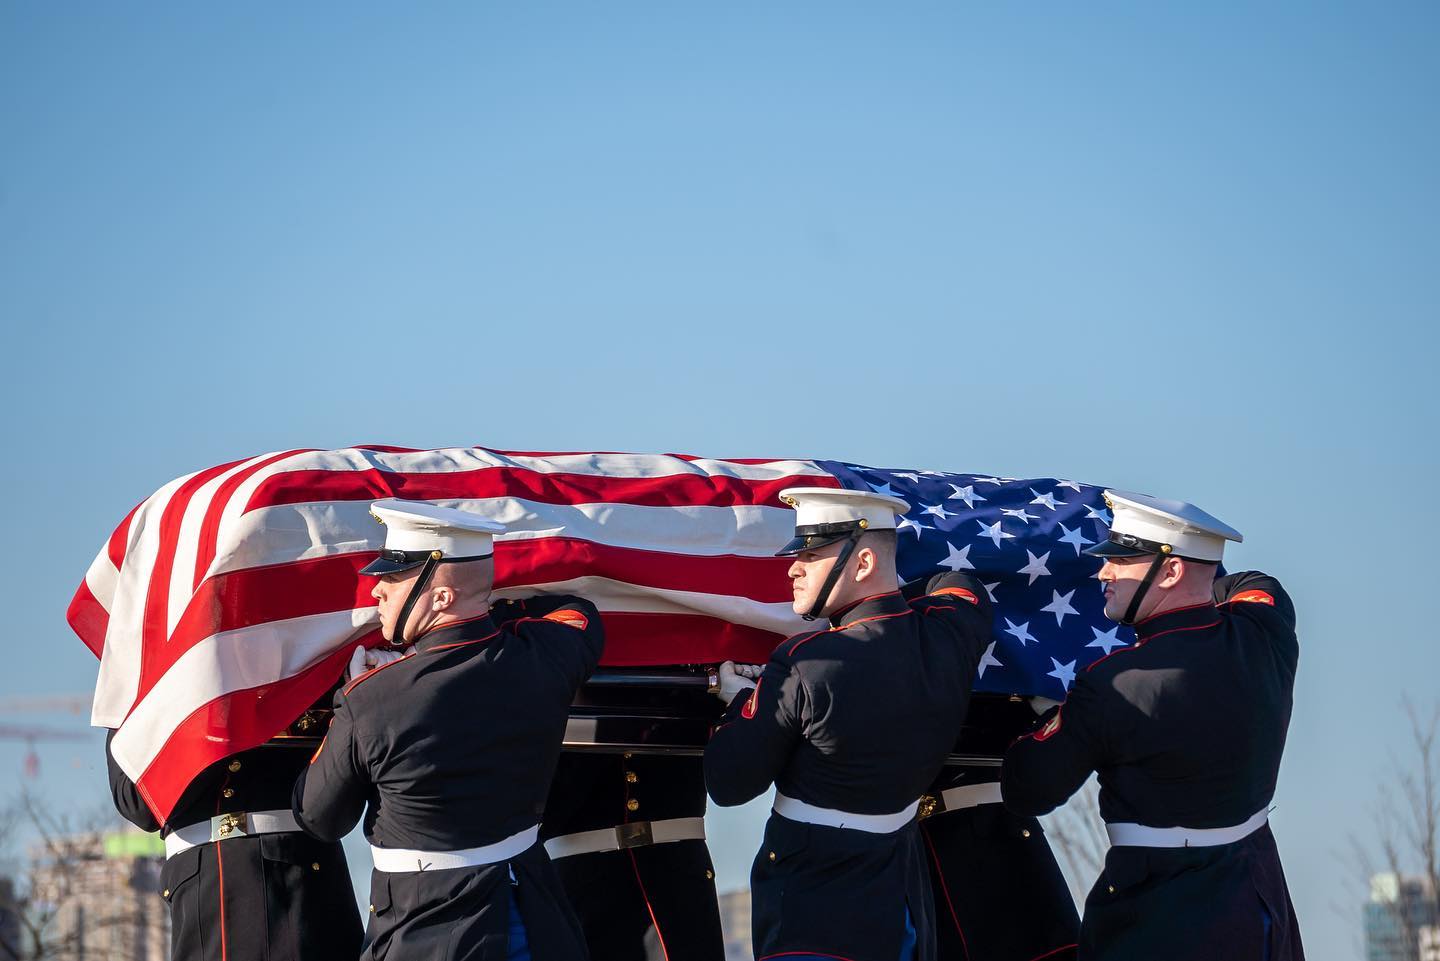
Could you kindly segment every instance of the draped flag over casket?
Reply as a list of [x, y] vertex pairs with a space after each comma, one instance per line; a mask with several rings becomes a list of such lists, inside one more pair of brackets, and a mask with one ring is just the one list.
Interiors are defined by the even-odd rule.
[[354, 645], [381, 643], [370, 582], [357, 574], [383, 542], [383, 528], [367, 513], [371, 501], [395, 496], [477, 511], [507, 526], [496, 544], [496, 594], [575, 593], [589, 598], [603, 611], [607, 640], [603, 664], [621, 666], [764, 662], [776, 641], [807, 626], [791, 609], [786, 559], [771, 556], [791, 535], [795, 516], [777, 497], [786, 486], [833, 486], [893, 493], [912, 504], [898, 529], [901, 579], [911, 581], [945, 570], [967, 570], [980, 578], [996, 603], [996, 631], [980, 667], [977, 690], [1062, 697], [1076, 670], [1131, 639], [1104, 619], [1097, 561], [1080, 550], [1106, 536], [1108, 519], [1099, 488], [1071, 481], [876, 469], [823, 460], [708, 459], [678, 455], [603, 453], [518, 453], [472, 448], [425, 451], [368, 447], [329, 451], [285, 451], [225, 464], [173, 480], [135, 508], [113, 533], [85, 576], [67, 613], [71, 626], [101, 661], [91, 723], [118, 730], [111, 750], [162, 819], [192, 777], [211, 762], [262, 743], [287, 725], [337, 680]]

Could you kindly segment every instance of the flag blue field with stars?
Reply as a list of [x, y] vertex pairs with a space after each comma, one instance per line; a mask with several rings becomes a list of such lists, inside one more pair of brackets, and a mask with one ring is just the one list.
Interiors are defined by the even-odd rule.
[[980, 663], [975, 690], [1063, 699], [1076, 674], [1094, 661], [1134, 641], [1133, 631], [1105, 618], [1103, 589], [1096, 577], [1102, 561], [1082, 553], [1084, 548], [1107, 538], [1111, 518], [1104, 504], [1101, 487], [1055, 478], [1022, 479], [929, 471], [880, 469], [833, 461], [817, 462], [849, 489], [874, 491], [904, 499], [911, 509], [899, 520], [897, 564], [902, 582], [909, 582], [945, 571], [963, 571], [980, 579], [994, 604], [996, 615], [992, 638]]

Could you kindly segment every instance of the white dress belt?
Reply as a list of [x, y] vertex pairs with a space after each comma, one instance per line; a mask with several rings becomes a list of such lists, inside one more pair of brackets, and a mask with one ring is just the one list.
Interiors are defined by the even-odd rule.
[[934, 813], [940, 813], [979, 806], [984, 804], [1001, 803], [1002, 798], [1000, 781], [957, 786], [940, 791], [939, 797], [941, 804]]
[[271, 810], [256, 812], [235, 812], [216, 816], [207, 821], [195, 823], [175, 830], [164, 839], [167, 859], [198, 845], [235, 838], [267, 834], [297, 832], [301, 830], [291, 810]]
[[773, 807], [774, 812], [791, 820], [818, 825], [851, 829], [880, 834], [888, 834], [897, 831], [914, 819], [919, 805], [919, 798], [897, 813], [881, 815], [867, 815], [820, 807], [786, 796], [777, 790]]
[[608, 828], [577, 832], [549, 839], [544, 845], [551, 860], [583, 854], [623, 850], [647, 845], [687, 840], [703, 840], [705, 836], [703, 816], [659, 820], [631, 822]]
[[1233, 843], [1248, 837], [1268, 821], [1268, 805], [1241, 824], [1223, 828], [1199, 829], [1182, 827], [1158, 828], [1128, 822], [1106, 823], [1106, 829], [1112, 845], [1161, 848], [1200, 847], [1218, 846]]
[[406, 873], [480, 866], [507, 861], [532, 847], [538, 839], [539, 825], [535, 825], [493, 844], [473, 848], [447, 851], [424, 851], [411, 849], [383, 848], [370, 845], [375, 869], [385, 873]]

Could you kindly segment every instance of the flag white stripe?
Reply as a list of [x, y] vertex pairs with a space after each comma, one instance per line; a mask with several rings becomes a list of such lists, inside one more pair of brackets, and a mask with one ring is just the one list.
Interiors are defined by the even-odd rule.
[[189, 474], [170, 482], [145, 501], [134, 513], [128, 532], [124, 560], [118, 572], [97, 682], [91, 724], [115, 728], [129, 711], [138, 692], [141, 657], [141, 632], [150, 577], [159, 549], [160, 519], [173, 494], [195, 474]]
[[[348, 646], [378, 623], [376, 608], [369, 607], [348, 611], [298, 617], [219, 633], [199, 642], [176, 661], [123, 724], [113, 743], [116, 761], [134, 779], [149, 766], [171, 732], [197, 709], [217, 698], [276, 681], [305, 669], [338, 647]], [[539, 594], [571, 594], [588, 598], [603, 612], [620, 612], [704, 615], [789, 636], [806, 627], [788, 603], [763, 603], [725, 595], [648, 588], [601, 577], [589, 576], [495, 592], [498, 597], [524, 597]]]
[[545, 473], [557, 473], [624, 478], [644, 478], [686, 475], [731, 477], [737, 479], [763, 481], [793, 475], [831, 477], [813, 461], [787, 459], [748, 464], [713, 459], [689, 460], [662, 454], [606, 453], [565, 454], [541, 456], [508, 455], [478, 448], [461, 448], [395, 453], [351, 448], [297, 454], [275, 465], [280, 470], [268, 470], [267, 476], [286, 471], [309, 470], [349, 471], [377, 469], [397, 473], [447, 473], [501, 467]]
[[87, 588], [95, 599], [108, 614], [113, 604], [115, 590], [119, 572], [110, 557], [107, 544], [99, 553], [86, 572], [85, 581]]
[[167, 671], [123, 723], [111, 744], [116, 761], [130, 778], [137, 780], [158, 754], [173, 731], [196, 710], [225, 695], [269, 684], [300, 672], [328, 654], [374, 628], [379, 618], [375, 607], [307, 616], [216, 634], [188, 650]]
[[[432, 503], [481, 513], [508, 527], [496, 540], [511, 541], [563, 536], [614, 547], [701, 556], [769, 557], [792, 536], [795, 515], [791, 509], [761, 506], [656, 507], [620, 504], [559, 505], [511, 497], [437, 500]], [[338, 501], [321, 504], [292, 504], [251, 511], [233, 525], [224, 552], [218, 552], [210, 571], [217, 574], [344, 553], [378, 550], [384, 543], [384, 529], [369, 513], [370, 501]]]
[[185, 510], [179, 530], [169, 587], [167, 611], [167, 636], [173, 631], [193, 595], [195, 583], [194, 575], [200, 543], [200, 533], [206, 516], [221, 485], [238, 473], [258, 462], [263, 458], [251, 458], [212, 478], [194, 492]]

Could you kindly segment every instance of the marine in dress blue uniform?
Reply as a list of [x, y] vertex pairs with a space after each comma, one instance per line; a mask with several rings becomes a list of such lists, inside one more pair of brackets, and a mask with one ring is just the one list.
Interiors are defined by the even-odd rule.
[[797, 613], [829, 622], [781, 642], [757, 679], [749, 683], [733, 665], [721, 665], [721, 689], [734, 694], [705, 752], [705, 779], [711, 798], [720, 805], [741, 804], [776, 786], [776, 801], [751, 873], [753, 943], [757, 958], [836, 958], [851, 961], [932, 961], [935, 957], [933, 902], [916, 814], [921, 796], [937, 775], [959, 735], [979, 659], [990, 638], [991, 616], [988, 597], [980, 584], [964, 574], [943, 574], [929, 581], [927, 593], [910, 602], [899, 592], [893, 563], [896, 516], [908, 506], [898, 499], [860, 492], [802, 488], [782, 491], [781, 499], [797, 509], [795, 538], [778, 553], [797, 558], [791, 569]]
[[1087, 551], [1106, 560], [1099, 576], [1107, 594], [1106, 615], [1135, 627], [1137, 642], [1094, 663], [1078, 677], [1065, 702], [1008, 750], [1001, 773], [1004, 804], [1020, 815], [1039, 815], [1054, 809], [1098, 771], [1101, 810], [1111, 841], [1103, 872], [1086, 899], [1078, 957], [1111, 961], [1214, 961], [1298, 961], [1304, 957], [1299, 930], [1268, 819], [1291, 712], [1298, 649], [1293, 605], [1275, 578], [1254, 571], [1215, 578], [1226, 541], [1240, 541], [1240, 533], [1190, 504], [1106, 491], [1114, 516], [1109, 539]]
[[175, 961], [353, 961], [360, 951], [362, 930], [344, 852], [339, 843], [323, 842], [301, 832], [289, 809], [291, 787], [315, 748], [312, 732], [329, 709], [311, 709], [268, 744], [230, 756], [204, 769], [189, 783], [164, 825], [157, 819], [111, 752], [112, 731], [107, 737], [107, 763], [112, 799], [120, 814], [145, 831], [159, 831], [165, 840], [166, 860], [159, 876], [171, 918], [171, 958]]
[[540, 815], [559, 755], [571, 699], [599, 661], [604, 637], [595, 606], [579, 598], [553, 595], [490, 603], [492, 537], [501, 528], [474, 514], [416, 502], [385, 501], [371, 509], [387, 526], [386, 547], [364, 572], [381, 578], [375, 590], [387, 639], [414, 645], [401, 657], [363, 674], [339, 691], [327, 738], [295, 786], [292, 809], [301, 827], [322, 840], [340, 839], [362, 818], [374, 861], [370, 900], [371, 924], [365, 959], [466, 959], [470, 961], [583, 961], [587, 956], [578, 924], [538, 836]]
[[567, 752], [562, 755], [546, 806], [541, 835], [579, 918], [592, 958], [610, 961], [725, 961], [725, 952], [712, 864], [704, 833], [705, 790], [701, 758], [693, 756]]
[[1075, 957], [1080, 921], [1073, 897], [1037, 818], [1008, 811], [1002, 803], [999, 767], [946, 766], [922, 800], [920, 825], [928, 853], [934, 900], [939, 961], [1070, 961]]

